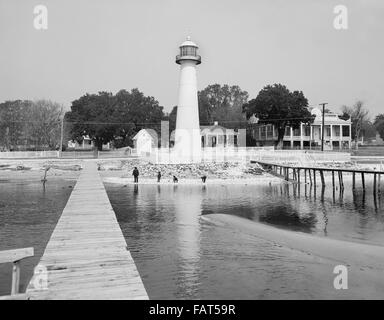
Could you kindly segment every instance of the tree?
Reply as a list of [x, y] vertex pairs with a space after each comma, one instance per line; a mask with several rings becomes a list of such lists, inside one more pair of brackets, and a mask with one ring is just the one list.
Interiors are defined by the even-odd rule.
[[384, 114], [380, 114], [375, 117], [374, 126], [375, 126], [377, 131], [382, 139], [384, 139]]
[[369, 120], [368, 116], [369, 112], [366, 109], [363, 102], [359, 100], [351, 107], [343, 105], [342, 108], [343, 116], [349, 115], [351, 122], [352, 139], [357, 143], [357, 141], [361, 136], [363, 126], [365, 122]]
[[102, 145], [112, 141], [122, 141], [125, 145], [133, 143], [131, 139], [141, 128], [150, 128], [159, 130], [160, 126], [160, 121], [164, 118], [163, 109], [153, 97], [146, 96], [137, 89], [132, 89], [131, 92], [125, 90], [121, 90], [115, 95], [108, 92], [100, 92], [97, 94], [87, 94], [72, 102], [71, 111], [66, 113], [65, 121], [71, 123], [71, 138], [80, 141], [84, 135], [88, 135], [94, 142], [98, 150], [102, 150]]
[[361, 134], [364, 138], [365, 139], [369, 139], [376, 138], [376, 135], [377, 131], [375, 125], [369, 120], [365, 120], [362, 124]]
[[33, 102], [28, 111], [30, 121], [26, 131], [30, 140], [35, 142], [35, 145], [41, 146], [44, 148], [53, 149], [57, 149], [60, 143], [61, 129], [61, 123], [63, 115], [63, 106], [58, 103], [42, 99]]
[[256, 98], [251, 100], [243, 106], [243, 109], [246, 114], [248, 119], [253, 115], [259, 119], [259, 123], [273, 124], [277, 130], [278, 136], [276, 143], [277, 148], [282, 148], [285, 129], [288, 126], [295, 128], [299, 128], [301, 123], [310, 124], [314, 118], [308, 109], [308, 101], [302, 91], [296, 91], [290, 92], [288, 88], [282, 84], [266, 85], [259, 93]]
[[176, 128], [177, 109], [177, 106], [174, 106], [168, 116], [169, 126], [169, 128], [170, 132], [174, 131]]
[[30, 101], [14, 100], [16, 101], [6, 101], [0, 104], [0, 144], [7, 150], [12, 150], [22, 143], [23, 138], [25, 137], [24, 131], [28, 119], [26, 110], [28, 109], [32, 102]]
[[248, 101], [248, 92], [241, 90], [240, 86], [234, 85], [230, 86], [228, 85], [212, 84], [214, 85], [209, 85], [203, 90], [198, 92], [199, 110], [199, 118], [201, 124], [211, 124], [215, 121], [225, 123], [225, 126], [229, 128], [237, 128], [246, 124], [246, 117], [241, 107]]
[[53, 149], [57, 148], [60, 140], [60, 125], [63, 113], [61, 104], [47, 100], [27, 101], [15, 100], [17, 101], [7, 101], [0, 104], [0, 144], [7, 150], [14, 150], [22, 147], [26, 149]]

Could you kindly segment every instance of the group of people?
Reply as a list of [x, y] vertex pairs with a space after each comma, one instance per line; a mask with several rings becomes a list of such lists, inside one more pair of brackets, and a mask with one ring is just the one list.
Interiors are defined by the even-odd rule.
[[[132, 174], [134, 177], [134, 183], [138, 183], [139, 171], [137, 167], [134, 167]], [[160, 183], [161, 179], [162, 176], [160, 171], [158, 171], [157, 178], [157, 182]], [[174, 174], [173, 176], [173, 181], [174, 183], [178, 183], [178, 179]], [[205, 183], [207, 178], [205, 175], [201, 177], [203, 183]]]

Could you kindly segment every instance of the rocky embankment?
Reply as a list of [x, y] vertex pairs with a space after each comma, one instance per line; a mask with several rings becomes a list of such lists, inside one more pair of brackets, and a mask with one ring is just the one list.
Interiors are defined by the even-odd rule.
[[261, 167], [255, 164], [233, 163], [212, 163], [190, 164], [153, 164], [134, 159], [135, 160], [98, 161], [99, 171], [119, 171], [124, 172], [123, 177], [131, 177], [134, 167], [137, 167], [140, 173], [140, 178], [150, 178], [155, 179], [159, 171], [161, 172], [162, 178], [169, 179], [175, 176], [184, 179], [198, 179], [203, 176], [207, 176], [211, 179], [240, 179], [255, 178], [255, 176], [261, 175], [265, 172]]

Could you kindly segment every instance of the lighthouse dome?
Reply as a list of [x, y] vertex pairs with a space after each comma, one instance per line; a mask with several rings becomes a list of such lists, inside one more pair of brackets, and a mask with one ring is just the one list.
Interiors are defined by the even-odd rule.
[[183, 42], [180, 46], [180, 47], [189, 46], [195, 47], [198, 48], [198, 46], [192, 41], [190, 40], [192, 39], [188, 36], [186, 40], [186, 41]]

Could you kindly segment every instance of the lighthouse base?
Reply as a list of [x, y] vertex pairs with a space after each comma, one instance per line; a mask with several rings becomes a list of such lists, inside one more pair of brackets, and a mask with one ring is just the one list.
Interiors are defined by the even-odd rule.
[[201, 162], [201, 144], [200, 129], [175, 129], [175, 146], [172, 153], [172, 162], [177, 163], [197, 163]]

